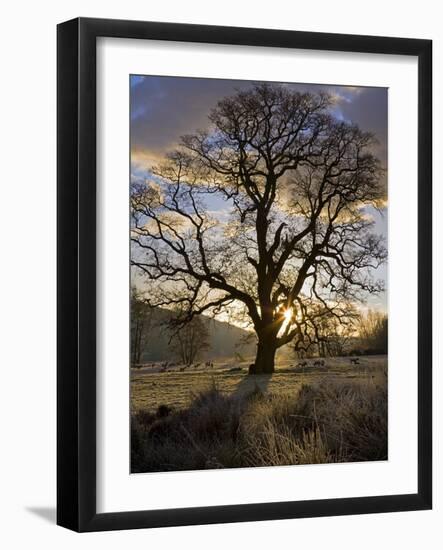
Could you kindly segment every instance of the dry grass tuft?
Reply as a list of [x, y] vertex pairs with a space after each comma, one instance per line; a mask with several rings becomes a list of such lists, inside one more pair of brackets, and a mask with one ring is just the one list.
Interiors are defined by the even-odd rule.
[[258, 386], [247, 394], [227, 395], [213, 384], [210, 388], [195, 395], [189, 407], [180, 411], [159, 407], [156, 414], [139, 411], [132, 416], [132, 472], [263, 466], [380, 460], [387, 459], [387, 405], [386, 376], [382, 375], [377, 379], [371, 377], [352, 380], [323, 377], [314, 382], [301, 385], [298, 392], [282, 395], [265, 394]]

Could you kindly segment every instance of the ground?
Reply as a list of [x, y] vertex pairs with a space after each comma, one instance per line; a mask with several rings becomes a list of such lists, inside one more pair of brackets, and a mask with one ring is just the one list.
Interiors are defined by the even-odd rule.
[[133, 413], [143, 410], [154, 411], [161, 405], [167, 405], [176, 409], [186, 408], [197, 393], [215, 384], [220, 391], [229, 395], [235, 394], [241, 396], [254, 390], [257, 386], [264, 392], [276, 395], [280, 393], [293, 394], [303, 383], [308, 384], [322, 378], [339, 379], [344, 381], [348, 379], [374, 379], [387, 370], [387, 356], [366, 356], [358, 358], [358, 364], [353, 363], [349, 357], [331, 358], [324, 359], [324, 365], [315, 364], [318, 359], [298, 360], [280, 360], [273, 375], [264, 375], [248, 376], [248, 366], [251, 361], [240, 363], [232, 361], [215, 361], [212, 367], [204, 363], [200, 363], [185, 369], [180, 365], [166, 366], [165, 364], [153, 363], [137, 369], [131, 369], [131, 409]]

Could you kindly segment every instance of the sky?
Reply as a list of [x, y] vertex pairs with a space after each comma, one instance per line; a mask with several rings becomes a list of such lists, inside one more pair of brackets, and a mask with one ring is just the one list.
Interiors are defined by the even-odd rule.
[[[235, 94], [237, 90], [246, 89], [252, 86], [251, 81], [130, 75], [130, 109], [131, 123], [130, 128], [131, 150], [131, 179], [144, 179], [148, 176], [150, 167], [158, 163], [166, 153], [178, 145], [181, 135], [191, 133], [199, 129], [205, 129], [209, 126], [208, 114], [221, 98]], [[383, 167], [387, 169], [388, 101], [388, 92], [386, 88], [342, 86], [336, 86], [327, 84], [286, 83], [282, 84], [299, 92], [309, 91], [313, 92], [326, 91], [335, 97], [335, 106], [331, 112], [338, 119], [356, 123], [361, 129], [374, 133], [378, 141], [374, 151], [380, 160]], [[370, 212], [376, 223], [376, 232], [387, 236], [387, 208], [380, 212], [374, 210]], [[378, 296], [369, 296], [368, 307], [386, 310], [387, 295], [384, 293]], [[386, 264], [377, 270], [375, 277], [386, 280], [387, 276]], [[215, 201], [207, 207], [214, 211], [224, 205]]]

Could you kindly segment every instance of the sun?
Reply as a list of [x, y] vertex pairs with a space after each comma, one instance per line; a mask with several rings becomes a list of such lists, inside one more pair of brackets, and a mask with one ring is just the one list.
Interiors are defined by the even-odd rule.
[[293, 312], [292, 308], [287, 308], [289, 309], [285, 309], [282, 313], [283, 320], [278, 334], [279, 336], [285, 332], [289, 327], [293, 318]]
[[292, 319], [293, 313], [292, 309], [286, 309], [284, 312], [284, 317], [286, 322], [288, 322]]

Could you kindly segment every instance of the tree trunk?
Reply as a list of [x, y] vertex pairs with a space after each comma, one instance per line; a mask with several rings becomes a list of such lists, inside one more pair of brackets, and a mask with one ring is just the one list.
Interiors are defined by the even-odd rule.
[[266, 338], [262, 338], [258, 343], [255, 364], [251, 365], [249, 373], [252, 374], [270, 374], [274, 372], [276, 349], [277, 351], [276, 340], [274, 337], [269, 336]]

